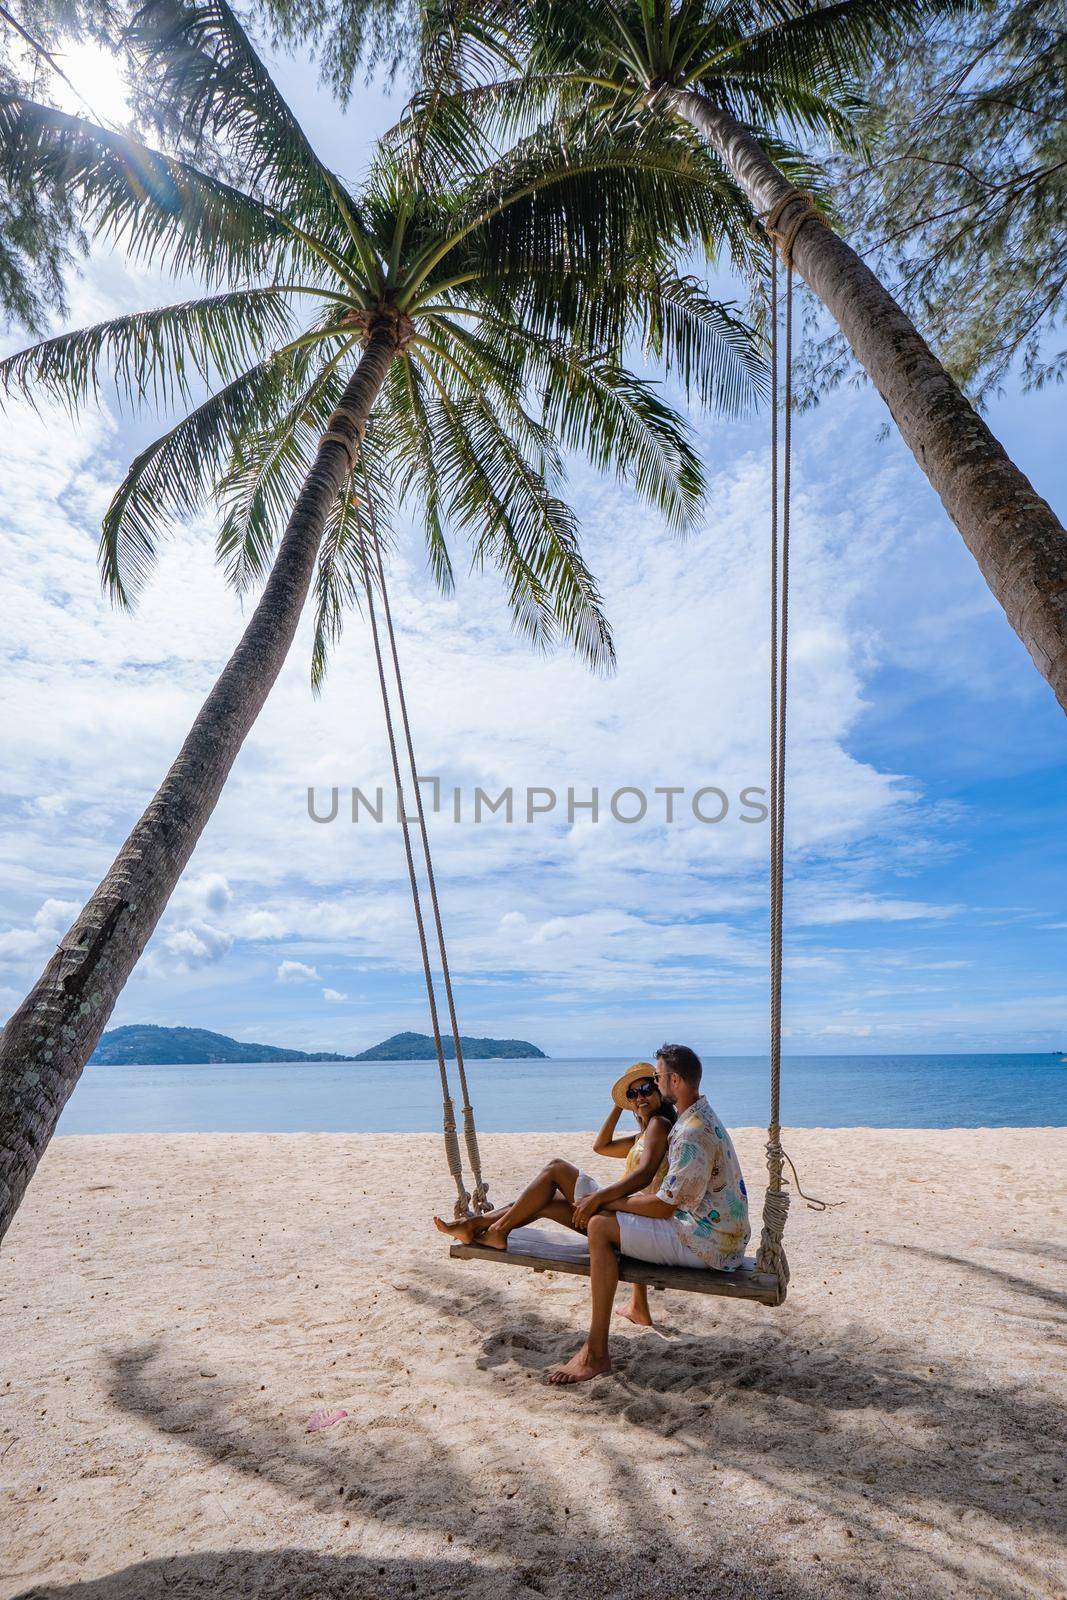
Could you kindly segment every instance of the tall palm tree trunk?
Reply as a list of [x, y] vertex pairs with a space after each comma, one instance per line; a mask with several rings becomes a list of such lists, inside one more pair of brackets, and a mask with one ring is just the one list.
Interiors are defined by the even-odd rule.
[[327, 515], [349, 470], [349, 452], [339, 435], [357, 445], [399, 343], [396, 320], [378, 324], [348, 385], [297, 500], [261, 598], [238, 645], [200, 711], [174, 763], [107, 873], [0, 1037], [0, 1239], [6, 1231], [60, 1115], [180, 877], [212, 813], [236, 757], [279, 674], [292, 643], [310, 585]]
[[[903, 310], [856, 253], [826, 225], [811, 223], [800, 229], [792, 247], [795, 266], [845, 334], [855, 355], [888, 406], [900, 432], [974, 556], [988, 584], [1062, 706], [1067, 711], [1067, 531], [1017, 467], [929, 349]], [[744, 190], [755, 212], [765, 214], [790, 192], [791, 185], [758, 143], [731, 115], [697, 92], [672, 90], [667, 98], [673, 110], [703, 135]], [[797, 201], [783, 213], [782, 228], [797, 215]]]

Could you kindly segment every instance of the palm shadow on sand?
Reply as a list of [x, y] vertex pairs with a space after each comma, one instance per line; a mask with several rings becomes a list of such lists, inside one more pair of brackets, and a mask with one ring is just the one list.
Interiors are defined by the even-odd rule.
[[[383, 1573], [348, 1556], [331, 1564], [311, 1552], [237, 1553], [210, 1558], [237, 1563], [230, 1588], [208, 1585], [197, 1554], [127, 1570], [94, 1585], [29, 1591], [39, 1597], [153, 1595], [165, 1575], [176, 1595], [276, 1594], [272, 1559], [306, 1563], [310, 1596], [341, 1594], [571, 1595], [579, 1589], [622, 1597], [630, 1588], [604, 1589], [605, 1574], [623, 1567], [634, 1576], [634, 1596], [674, 1593], [801, 1600], [826, 1592], [826, 1582], [809, 1584], [767, 1543], [759, 1554], [759, 1589], [751, 1588], [749, 1559], [732, 1526], [698, 1564], [687, 1553], [684, 1532], [659, 1524], [653, 1541], [640, 1537], [649, 1520], [646, 1488], [634, 1465], [667, 1443], [692, 1473], [741, 1470], [795, 1511], [786, 1521], [848, 1525], [855, 1537], [876, 1540], [885, 1552], [885, 1578], [867, 1576], [834, 1592], [897, 1597], [913, 1537], [924, 1542], [924, 1597], [968, 1593], [1008, 1600], [1035, 1593], [1038, 1574], [1023, 1563], [974, 1589], [957, 1545], [924, 1505], [934, 1502], [1008, 1526], [1002, 1483], [1031, 1470], [1035, 1451], [1059, 1436], [1054, 1407], [1024, 1392], [981, 1390], [942, 1373], [936, 1380], [837, 1331], [833, 1339], [783, 1328], [772, 1319], [719, 1323], [706, 1335], [679, 1333], [670, 1343], [646, 1332], [617, 1339], [617, 1373], [552, 1401], [588, 1420], [590, 1442], [613, 1490], [603, 1514], [638, 1535], [631, 1541], [605, 1540], [600, 1516], [567, 1505], [564, 1481], [527, 1462], [512, 1496], [470, 1486], [468, 1450], [454, 1450], [429, 1411], [400, 1420], [376, 1416], [377, 1395], [368, 1390], [366, 1413], [341, 1426], [327, 1451], [303, 1436], [295, 1419], [269, 1415], [252, 1382], [235, 1408], [232, 1392], [206, 1390], [157, 1343], [128, 1349], [111, 1357], [111, 1402], [233, 1472], [267, 1481], [306, 1506], [402, 1532], [415, 1528], [455, 1537], [456, 1559], [439, 1565], [390, 1563]], [[522, 1387], [575, 1347], [575, 1327], [543, 1310], [517, 1309], [502, 1287], [431, 1266], [408, 1288], [414, 1338], [436, 1317], [455, 1348], [470, 1348], [471, 1405], [485, 1409], [488, 1440], [478, 1451], [481, 1469], [493, 1471], [492, 1439], [507, 1435], [510, 1411], [522, 1414]], [[1045, 1536], [1062, 1532], [1057, 1489], [1014, 1499], [1011, 1519]], [[981, 1470], [968, 1477], [954, 1459], [975, 1444], [976, 1418], [985, 1434]], [[885, 1516], [903, 1509], [909, 1534], [899, 1546], [886, 1531]], [[633, 1447], [617, 1448], [618, 1431], [598, 1428], [599, 1417], [623, 1424]], [[980, 1549], [983, 1540], [969, 1527], [966, 1543]], [[128, 1587], [136, 1570], [143, 1589]]]

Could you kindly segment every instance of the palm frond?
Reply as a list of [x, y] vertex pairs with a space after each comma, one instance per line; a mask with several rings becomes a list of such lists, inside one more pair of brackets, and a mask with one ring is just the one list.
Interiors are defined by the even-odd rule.
[[104, 516], [100, 544], [100, 560], [104, 584], [116, 602], [128, 607], [143, 586], [155, 560], [158, 538], [180, 517], [192, 515], [203, 506], [224, 474], [236, 442], [269, 426], [278, 413], [288, 405], [306, 377], [307, 351], [279, 353], [251, 368], [208, 399], [135, 458]]
[[[341, 637], [346, 612], [353, 608], [361, 611], [368, 579], [372, 588], [378, 587], [375, 540], [384, 554], [388, 550], [392, 507], [392, 467], [374, 426], [369, 427], [355, 471], [348, 478], [328, 517], [316, 569], [314, 625], [311, 673], [313, 690], [317, 695], [322, 690], [332, 650]], [[367, 504], [368, 494], [374, 498], [373, 515]]]
[[165, 408], [190, 397], [192, 380], [208, 384], [234, 377], [292, 329], [286, 290], [277, 288], [231, 291], [217, 296], [134, 313], [49, 339], [0, 360], [0, 382], [6, 394], [16, 390], [31, 398], [39, 390], [59, 399], [75, 411], [90, 397], [97, 400], [101, 381], [110, 376], [123, 399], [134, 405], [147, 401]]
[[553, 381], [546, 390], [545, 422], [567, 447], [582, 451], [599, 470], [611, 470], [657, 510], [669, 525], [682, 533], [694, 527], [702, 504], [705, 486], [702, 466], [680, 419], [651, 383], [625, 370], [612, 357], [584, 357], [568, 351], [557, 362]]
[[749, 412], [767, 392], [767, 371], [751, 328], [735, 309], [709, 296], [704, 285], [693, 277], [658, 271], [649, 273], [640, 286], [640, 304], [645, 320], [645, 345], [668, 374], [674, 374], [689, 395], [695, 396], [703, 407], [731, 417]]
[[393, 364], [385, 386], [385, 407], [394, 436], [397, 496], [401, 504], [409, 504], [420, 511], [432, 574], [442, 593], [451, 594], [454, 589], [454, 574], [446, 536], [445, 517], [433, 447], [434, 425], [418, 364], [410, 360]]
[[965, 8], [969, 0], [848, 0], [777, 0], [754, 15], [746, 0], [715, 10], [696, 57], [687, 63], [687, 71], [696, 85], [734, 72], [757, 77], [761, 71], [780, 83], [813, 88], [822, 93], [851, 93], [868, 72], [872, 56], [922, 27], [931, 16]]
[[598, 671], [614, 667], [614, 647], [597, 586], [580, 552], [576, 518], [567, 503], [551, 493], [536, 466], [527, 460], [481, 396], [474, 393], [458, 404], [438, 388], [433, 454], [450, 523], [474, 534], [474, 564], [480, 567], [491, 561], [503, 575], [514, 624], [519, 633], [544, 650], [562, 636]]
[[324, 685], [330, 654], [341, 637], [346, 613], [351, 607], [358, 607], [363, 593], [362, 574], [364, 558], [370, 572], [372, 558], [366, 554], [370, 531], [364, 528], [354, 474], [350, 474], [337, 500], [328, 515], [317, 563], [314, 587], [314, 612], [311, 675], [313, 692], [318, 696]]
[[177, 272], [193, 272], [211, 284], [229, 283], [241, 287], [270, 270], [280, 276], [287, 265], [298, 261], [308, 273], [321, 271], [319, 260], [262, 202], [180, 160], [173, 159], [130, 138], [102, 129], [87, 121], [13, 95], [0, 95], [0, 137], [7, 167], [21, 179], [76, 193], [89, 232], [119, 245], [128, 255]]
[[229, 465], [215, 492], [225, 514], [217, 538], [218, 557], [225, 562], [228, 581], [241, 594], [266, 574], [279, 536], [296, 499], [330, 415], [340, 398], [344, 383], [336, 369], [348, 346], [342, 346], [299, 393], [295, 401], [264, 429], [242, 434], [235, 442]]
[[537, 465], [537, 470], [556, 486], [563, 478], [563, 464], [559, 441], [543, 421], [533, 415], [526, 402], [530, 376], [528, 355], [521, 339], [500, 338], [465, 326], [458, 320], [438, 313], [420, 336], [414, 356], [432, 367], [436, 385], [447, 390], [460, 402], [472, 393], [482, 396], [517, 443]]
[[153, 98], [165, 123], [196, 148], [205, 137], [221, 142], [232, 165], [250, 191], [339, 248], [346, 228], [356, 243], [366, 242], [355, 199], [321, 160], [260, 59], [244, 27], [225, 0], [148, 0], [135, 12], [125, 37], [144, 58], [152, 80]]
[[713, 246], [729, 196], [722, 175], [690, 133], [653, 118], [636, 131], [584, 116], [569, 124], [552, 124], [503, 155], [464, 190], [448, 216], [439, 219], [433, 240], [410, 269], [414, 285], [427, 280], [434, 271], [449, 273], [465, 268], [479, 274], [515, 275], [547, 269], [596, 262], [602, 278], [618, 277], [636, 254], [699, 243]]

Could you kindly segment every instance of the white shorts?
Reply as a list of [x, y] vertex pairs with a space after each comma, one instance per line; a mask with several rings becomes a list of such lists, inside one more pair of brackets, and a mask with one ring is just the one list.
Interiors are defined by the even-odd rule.
[[579, 1171], [574, 1190], [574, 1197], [576, 1201], [598, 1192], [600, 1186], [592, 1177], [583, 1171]]
[[620, 1232], [620, 1246], [622, 1254], [649, 1263], [708, 1270], [708, 1264], [684, 1242], [672, 1219], [638, 1216], [620, 1211], [616, 1213]]

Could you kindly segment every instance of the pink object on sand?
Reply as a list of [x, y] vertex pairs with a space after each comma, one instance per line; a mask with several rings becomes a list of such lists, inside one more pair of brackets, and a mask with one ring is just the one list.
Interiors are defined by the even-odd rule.
[[319, 1409], [312, 1413], [307, 1422], [306, 1431], [310, 1433], [330, 1427], [347, 1418], [348, 1412], [341, 1407], [328, 1409]]

